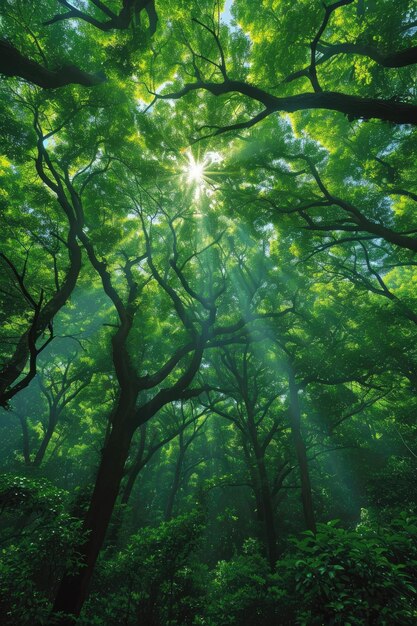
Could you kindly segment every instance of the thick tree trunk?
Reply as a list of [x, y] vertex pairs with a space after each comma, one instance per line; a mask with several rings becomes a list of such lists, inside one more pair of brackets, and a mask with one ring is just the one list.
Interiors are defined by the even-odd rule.
[[[108, 531], [106, 541], [106, 547], [108, 551], [118, 550], [120, 532], [123, 525], [125, 514], [125, 507], [129, 502], [133, 488], [139, 474], [146, 462], [144, 458], [144, 454], [146, 442], [146, 423], [141, 426], [140, 431], [141, 431], [139, 444], [134, 461], [127, 474], [127, 480], [122, 490], [120, 501], [121, 506], [114, 511]], [[110, 429], [106, 435], [106, 442], [110, 433]]]
[[316, 527], [308, 462], [305, 444], [301, 432], [301, 412], [298, 395], [299, 390], [296, 382], [294, 373], [290, 365], [289, 370], [290, 411], [290, 422], [300, 474], [301, 484], [301, 492], [303, 509], [306, 528], [314, 533], [316, 532]]
[[81, 566], [75, 574], [68, 573], [64, 575], [60, 585], [53, 609], [54, 613], [61, 612], [69, 616], [50, 622], [66, 626], [74, 624], [74, 619], [79, 615], [88, 591], [97, 558], [104, 541], [105, 537], [123, 477], [124, 468], [134, 430], [132, 416], [134, 405], [127, 406], [122, 395], [117, 410], [114, 415], [113, 426], [105, 447], [102, 452], [102, 458], [88, 512], [84, 524], [84, 529], [88, 535], [86, 540], [78, 549], [81, 555]]

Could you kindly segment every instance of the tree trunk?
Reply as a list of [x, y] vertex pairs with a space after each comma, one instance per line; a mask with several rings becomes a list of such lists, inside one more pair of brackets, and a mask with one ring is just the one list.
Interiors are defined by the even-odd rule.
[[127, 505], [129, 501], [132, 491], [138, 475], [144, 465], [143, 459], [146, 441], [146, 429], [147, 425], [146, 423], [141, 426], [140, 431], [140, 441], [134, 463], [133, 464], [129, 471], [126, 484], [122, 494], [121, 501], [121, 505]]
[[272, 501], [267, 473], [263, 456], [259, 456], [257, 459], [257, 464], [260, 480], [261, 495], [264, 517], [265, 531], [267, 543], [268, 556], [271, 567], [274, 567], [277, 558], [276, 551], [276, 536], [274, 516]]
[[88, 534], [87, 540], [78, 549], [81, 555], [81, 566], [76, 573], [66, 573], [61, 582], [53, 609], [53, 613], [62, 612], [66, 615], [55, 622], [52, 615], [51, 623], [63, 626], [73, 625], [75, 620], [79, 615], [87, 594], [97, 558], [104, 541], [107, 530], [119, 491], [125, 465], [134, 431], [133, 421], [134, 403], [125, 401], [122, 394], [116, 411], [114, 415], [113, 426], [105, 447], [102, 452], [102, 458], [88, 512], [84, 524], [84, 529]]
[[9, 362], [0, 372], [0, 404], [4, 406], [6, 402], [6, 395], [8, 400], [11, 399], [7, 396], [7, 392], [12, 384], [21, 376], [28, 360], [30, 351], [29, 348], [29, 338], [30, 328], [20, 338], [17, 344], [13, 355]]
[[26, 419], [23, 415], [18, 415], [22, 430], [23, 442], [22, 448], [24, 460], [26, 465], [30, 465], [31, 461], [30, 460], [30, 454], [29, 433]]
[[[144, 455], [146, 440], [146, 423], [140, 427], [140, 439], [135, 458], [133, 464], [127, 474], [127, 480], [125, 485], [122, 489], [122, 494], [120, 500], [120, 506], [114, 512], [109, 527], [106, 540], [106, 549], [112, 553], [118, 548], [119, 544], [120, 531], [123, 525], [125, 514], [125, 508], [128, 503], [134, 486], [138, 476], [145, 464]], [[106, 441], [110, 432], [109, 430], [106, 435]]]
[[242, 437], [245, 460], [249, 472], [253, 494], [254, 494], [256, 506], [256, 515], [257, 521], [263, 524], [264, 520], [263, 513], [262, 499], [261, 499], [257, 473], [253, 463], [251, 457], [248, 447], [243, 437]]
[[296, 454], [300, 472], [302, 503], [306, 528], [316, 534], [316, 526], [311, 487], [308, 463], [306, 449], [301, 430], [301, 413], [298, 395], [299, 390], [296, 382], [294, 373], [290, 365], [289, 370], [290, 412], [290, 420], [291, 430], [294, 442]]
[[51, 428], [48, 426], [35, 457], [33, 464], [38, 467], [40, 466], [43, 460], [48, 446], [54, 432], [54, 428]]
[[59, 416], [59, 412], [52, 410], [49, 416], [48, 421], [48, 425], [43, 438], [34, 459], [33, 464], [38, 467], [40, 466], [43, 460], [48, 446], [53, 434], [54, 434], [56, 426]]
[[248, 428], [255, 460], [258, 479], [257, 483], [259, 487], [259, 497], [261, 504], [263, 522], [268, 559], [272, 568], [274, 567], [277, 558], [276, 543], [276, 535], [274, 515], [272, 499], [268, 476], [265, 464], [265, 456], [261, 446], [259, 443], [255, 420], [249, 401], [245, 400], [248, 420]]

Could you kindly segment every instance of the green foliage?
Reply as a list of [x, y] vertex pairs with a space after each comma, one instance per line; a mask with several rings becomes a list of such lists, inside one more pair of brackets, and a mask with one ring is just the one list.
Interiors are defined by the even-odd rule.
[[[153, 626], [185, 626], [193, 624], [193, 619], [200, 605], [206, 582], [207, 570], [197, 557], [197, 549], [203, 527], [203, 520], [200, 512], [196, 511], [189, 515], [184, 515], [153, 528], [145, 527], [136, 534], [132, 535], [128, 544], [121, 552], [104, 554], [99, 564], [92, 594], [81, 619], [81, 625], [105, 624], [116, 626], [122, 622], [132, 626], [138, 622]], [[107, 601], [102, 603], [104, 595]]]
[[259, 546], [254, 539], [246, 539], [241, 554], [237, 554], [229, 561], [220, 561], [210, 576], [210, 584], [207, 595], [205, 616], [197, 618], [196, 624], [215, 626], [254, 626], [260, 623], [272, 626], [276, 615], [269, 589], [270, 570], [266, 559], [260, 555]]
[[7, 626], [23, 626], [46, 620], [57, 587], [57, 583], [65, 568], [75, 570], [79, 563], [76, 548], [82, 537], [80, 520], [73, 517], [64, 509], [69, 495], [58, 489], [45, 479], [34, 479], [3, 475], [0, 481], [0, 495], [1, 509], [0, 524], [2, 541], [0, 555], [0, 609], [1, 623]]
[[417, 616], [417, 594], [414, 584], [414, 574], [417, 563], [417, 533], [416, 521], [405, 516], [393, 522], [390, 528], [378, 529], [359, 526], [355, 531], [340, 528], [337, 521], [319, 525], [316, 537], [310, 532], [304, 533], [304, 538], [292, 540], [293, 547], [278, 561], [272, 591], [283, 614], [290, 611], [294, 623], [303, 626], [327, 623], [361, 625], [373, 624], [388, 625], [393, 623], [414, 624]]
[[290, 539], [291, 547], [278, 559], [275, 571], [271, 572], [266, 561], [259, 553], [259, 546], [252, 540], [246, 541], [242, 552], [228, 561], [219, 561], [210, 578], [204, 613], [196, 618], [196, 624], [215, 626], [247, 626], [258, 623], [303, 626], [328, 624], [375, 625], [387, 626], [393, 623], [413, 625], [417, 615], [417, 592], [414, 585], [417, 562], [417, 519], [404, 514], [382, 529], [366, 519], [353, 531], [342, 528], [337, 520], [319, 526], [315, 536], [308, 530], [302, 537]]
[[[62, 577], [80, 566], [81, 517], [97, 535], [97, 546], [108, 533], [81, 622], [86, 625], [217, 626], [416, 623], [416, 521], [407, 517], [416, 502], [417, 298], [415, 49], [417, 10], [413, 0], [348, 0], [324, 4], [319, 0], [140, 1], [134, 0], [2, 0], [0, 51], [15, 50], [21, 57], [17, 71], [1, 56], [0, 115], [0, 403], [0, 463], [13, 473], [0, 478], [1, 622], [9, 626], [45, 621]], [[314, 516], [320, 523], [340, 516], [341, 524], [319, 524], [317, 534], [287, 539], [305, 527], [315, 528]], [[269, 568], [277, 550], [283, 551], [273, 574]], [[87, 72], [87, 83], [70, 78]], [[361, 507], [369, 511], [359, 525]], [[198, 508], [204, 499], [204, 524]]]
[[[368, 489], [369, 502], [375, 511], [379, 511], [382, 519], [390, 510], [412, 510], [417, 497], [417, 470], [413, 458], [405, 458], [401, 456], [391, 456], [388, 461], [371, 479]], [[385, 486], [381, 490], [381, 484]]]

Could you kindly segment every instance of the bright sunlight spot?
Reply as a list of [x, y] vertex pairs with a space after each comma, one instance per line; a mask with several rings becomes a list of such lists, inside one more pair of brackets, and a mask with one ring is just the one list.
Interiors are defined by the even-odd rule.
[[205, 162], [197, 162], [194, 157], [190, 152], [188, 155], [189, 162], [185, 169], [187, 174], [187, 179], [189, 183], [194, 183], [198, 185], [202, 184], [204, 177], [204, 172]]
[[222, 162], [223, 158], [219, 153], [210, 151], [205, 154], [201, 160], [197, 157], [196, 159], [190, 150], [186, 154], [187, 162], [183, 168], [187, 183], [195, 188], [195, 192], [196, 198], [199, 198], [202, 192], [205, 191], [209, 195], [209, 191], [210, 177], [214, 172], [210, 170], [210, 166], [214, 164], [218, 164]]

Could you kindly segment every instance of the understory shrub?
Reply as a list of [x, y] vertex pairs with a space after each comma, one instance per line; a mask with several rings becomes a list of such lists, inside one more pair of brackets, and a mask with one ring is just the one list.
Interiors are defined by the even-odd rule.
[[194, 617], [199, 610], [204, 593], [207, 571], [204, 565], [192, 555], [203, 529], [201, 515], [197, 512], [178, 517], [155, 528], [145, 527], [131, 537], [129, 544], [121, 551], [113, 555], [103, 554], [98, 565], [92, 593], [80, 621], [82, 625], [103, 624], [110, 626], [145, 624], [149, 626], [187, 626], [193, 624]]
[[78, 545], [81, 534], [81, 521], [69, 515], [65, 509], [67, 498], [66, 492], [58, 489], [45, 479], [36, 479], [3, 475], [0, 479], [0, 623], [4, 626], [22, 626], [46, 621], [60, 579], [65, 568], [77, 567], [78, 561], [74, 546]]
[[254, 624], [290, 626], [367, 625], [391, 626], [392, 624], [413, 625], [417, 624], [417, 595], [414, 583], [417, 571], [417, 520], [404, 514], [382, 530], [363, 523], [354, 530], [341, 529], [336, 521], [318, 525], [317, 535], [307, 530], [301, 537], [290, 539], [290, 547], [277, 563], [275, 572], [271, 573], [265, 560], [254, 547], [255, 543], [247, 542], [242, 554], [226, 562], [219, 562], [211, 578], [204, 615], [197, 618], [196, 623], [209, 626], [250, 626]]

